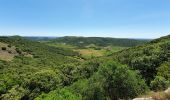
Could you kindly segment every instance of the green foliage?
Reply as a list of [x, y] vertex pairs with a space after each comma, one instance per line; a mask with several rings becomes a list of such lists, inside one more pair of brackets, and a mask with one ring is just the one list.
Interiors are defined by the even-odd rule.
[[[105, 64], [99, 69], [99, 71], [98, 75], [100, 75], [102, 76], [104, 81], [103, 80], [104, 88], [108, 96], [112, 99], [124, 98], [125, 99], [134, 97], [143, 93], [147, 91], [148, 88], [147, 87], [144, 80], [140, 79], [142, 78], [134, 71], [128, 69], [130, 68], [127, 67], [114, 62], [109, 62]], [[102, 80], [101, 81], [102, 83]]]
[[154, 91], [158, 91], [167, 89], [170, 85], [170, 61], [164, 63], [159, 67], [157, 69], [157, 75], [153, 81], [151, 81], [151, 87]]
[[71, 45], [76, 46], [80, 48], [84, 48], [89, 45], [95, 44], [97, 46], [108, 46], [110, 45], [115, 46], [130, 47], [138, 45], [143, 44], [149, 41], [150, 40], [141, 40], [129, 39], [125, 39], [109, 38], [93, 37], [71, 37], [67, 36], [69, 37], [64, 37], [53, 39], [55, 40], [51, 40], [48, 42], [53, 43], [65, 43]]
[[142, 80], [140, 76], [134, 71], [128, 69], [128, 67], [124, 66], [114, 62], [106, 62], [104, 65], [100, 66], [99, 70], [87, 80], [88, 79], [82, 80], [80, 80], [76, 82], [70, 87], [69, 88], [70, 90], [80, 94], [82, 95], [84, 100], [104, 100], [108, 98], [109, 98], [112, 100], [118, 100], [119, 98], [126, 99], [131, 98], [146, 92], [148, 89], [147, 85], [146, 85], [144, 80]]
[[2, 94], [2, 99], [5, 100], [17, 100], [21, 99], [24, 95], [28, 93], [29, 92], [22, 87], [20, 87], [17, 85], [15, 86], [14, 86], [7, 92], [9, 93], [7, 93], [3, 95]]
[[152, 80], [153, 80], [157, 73], [157, 70], [156, 70], [163, 62], [168, 61], [168, 60], [170, 57], [170, 40], [169, 36], [158, 39], [158, 40], [155, 41], [155, 40], [150, 43], [148, 43], [145, 45], [139, 46], [132, 48], [127, 49], [119, 52], [113, 55], [114, 56], [113, 58], [118, 61], [124, 64], [126, 64], [133, 69], [138, 70], [140, 70], [139, 71], [143, 77], [144, 78], [146, 79], [148, 86]]
[[170, 83], [170, 81], [167, 81], [164, 77], [160, 76], [156, 76], [156, 78], [152, 81], [151, 82], [151, 88], [156, 91], [164, 90], [167, 89]]
[[[62, 64], [66, 62], [75, 62], [78, 60], [68, 57], [69, 56], [78, 56], [78, 53], [74, 52], [70, 50], [65, 50], [67, 49], [53, 47], [46, 45], [43, 44], [38, 42], [28, 40], [21, 37], [15, 36], [13, 37], [0, 37], [0, 41], [12, 45], [16, 47], [16, 51], [20, 54], [23, 52], [26, 52], [32, 55], [34, 56], [32, 57], [38, 58], [36, 59], [41, 58], [38, 60], [42, 60], [43, 63], [47, 65], [51, 65], [52, 63], [54, 64], [58, 64], [58, 65]], [[64, 59], [66, 60], [61, 60]]]
[[27, 82], [27, 87], [29, 87], [29, 90], [33, 91], [33, 90], [37, 89], [36, 90], [45, 92], [49, 92], [49, 91], [54, 89], [58, 87], [60, 84], [61, 86], [61, 81], [62, 81], [60, 77], [59, 73], [55, 73], [54, 71], [50, 70], [42, 70], [38, 72], [37, 72], [33, 75], [32, 76], [28, 83]]
[[36, 98], [35, 100], [82, 100], [82, 99], [81, 95], [77, 94], [76, 94], [72, 92], [67, 89], [63, 88], [64, 89], [59, 89], [51, 92], [47, 94], [43, 94]]
[[[0, 37], [0, 42], [5, 43], [12, 46], [16, 48], [16, 50], [20, 55], [17, 54], [12, 61], [0, 61], [0, 99], [5, 100], [17, 99], [26, 100], [32, 100], [36, 98], [38, 100], [83, 100], [107, 100], [130, 99], [136, 96], [143, 94], [149, 90], [145, 82], [145, 78], [148, 85], [152, 81], [150, 85], [153, 90], [157, 90], [164, 89], [169, 86], [170, 74], [170, 65], [169, 61], [170, 57], [170, 42], [168, 36], [161, 39], [155, 40], [145, 45], [127, 49], [116, 53], [111, 53], [107, 56], [90, 59], [80, 59], [80, 55], [72, 50], [65, 47], [58, 47], [46, 45], [46, 43], [33, 41], [28, 40], [21, 37], [16, 36], [14, 37]], [[139, 44], [141, 43], [133, 43], [132, 41], [136, 42], [136, 40], [116, 40], [101, 38], [91, 38], [83, 39], [80, 43], [81, 37], [77, 45], [84, 46], [89, 45], [89, 41], [94, 44], [89, 48], [100, 49], [95, 46], [113, 45], [117, 45], [113, 43], [118, 42], [118, 45], [123, 46], [120, 44], [128, 41], [133, 44], [124, 44], [122, 45], [130, 46]], [[74, 42], [74, 37], [70, 40]], [[128, 64], [126, 66], [119, 63]], [[67, 39], [66, 38], [66, 42], [71, 41]]]
[[99, 83], [101, 82], [96, 82], [96, 80], [88, 79], [90, 80], [84, 79], [83, 80], [79, 80], [69, 87], [70, 92], [71, 91], [74, 91], [76, 93], [80, 93], [82, 95], [83, 99], [84, 100], [104, 100], [106, 99], [104, 91], [101, 84]]
[[99, 61], [96, 61], [95, 59], [90, 61], [85, 62], [82, 64], [77, 65], [73, 64], [68, 64], [70, 65], [66, 64], [62, 65], [57, 68], [62, 72], [62, 73], [64, 77], [63, 78], [63, 84], [66, 86], [71, 84], [75, 82], [80, 79], [88, 78], [94, 74], [96, 71], [97, 73], [98, 68], [100, 64], [99, 65]]
[[162, 76], [163, 77], [167, 80], [170, 80], [170, 59], [169, 61], [164, 63], [159, 67], [157, 69], [158, 72], [157, 73], [158, 76]]

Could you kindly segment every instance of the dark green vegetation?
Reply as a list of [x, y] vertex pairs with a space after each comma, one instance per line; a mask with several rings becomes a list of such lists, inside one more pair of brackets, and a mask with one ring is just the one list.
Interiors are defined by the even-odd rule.
[[[16, 55], [14, 56], [12, 60], [4, 60], [0, 58], [0, 99], [5, 100], [19, 100], [17, 99], [26, 100], [94, 100], [109, 100], [128, 99], [133, 98], [137, 96], [142, 95], [152, 90], [157, 91], [164, 90], [170, 86], [170, 36], [168, 36], [158, 39], [152, 41], [148, 43], [144, 44], [143, 40], [123, 40], [115, 39], [114, 42], [108, 38], [93, 38], [88, 40], [83, 38], [81, 41], [88, 41], [86, 42], [75, 42], [73, 37], [68, 37], [40, 42], [33, 41], [22, 38], [22, 37], [15, 36], [13, 37], [0, 37], [0, 43], [5, 45], [6, 49], [15, 48]], [[107, 54], [107, 50], [102, 56], [94, 56], [89, 59], [82, 59], [82, 55], [75, 50], [80, 50], [84, 49], [87, 50], [91, 49], [95, 50], [98, 49], [103, 50], [109, 46], [114, 47], [114, 49], [118, 48], [118, 50]], [[63, 39], [66, 39], [64, 44]], [[140, 44], [144, 45], [136, 46]], [[3, 52], [7, 50], [3, 50]], [[130, 47], [135, 46], [137, 47]]]
[[[168, 66], [169, 62], [170, 54], [170, 34], [169, 36], [163, 37], [162, 38], [151, 41], [151, 42], [144, 45], [135, 47], [128, 49], [119, 52], [114, 55], [113, 54], [114, 59], [121, 63], [126, 64], [131, 68], [135, 70], [139, 70], [141, 74], [146, 80], [148, 84], [154, 79], [156, 75], [159, 70], [159, 67], [164, 66]], [[166, 70], [165, 68], [164, 71], [162, 71], [163, 74], [165, 70]], [[168, 79], [167, 77], [166, 79]]]
[[65, 44], [77, 46], [83, 48], [90, 45], [91, 44], [93, 44], [97, 46], [102, 46], [104, 47], [112, 45], [113, 46], [128, 47], [135, 46], [141, 44], [143, 44], [149, 41], [150, 40], [145, 40], [129, 39], [124, 39], [110, 38], [94, 37], [72, 37], [67, 36], [65, 37], [57, 38], [51, 41], [52, 42], [61, 43], [65, 43]]

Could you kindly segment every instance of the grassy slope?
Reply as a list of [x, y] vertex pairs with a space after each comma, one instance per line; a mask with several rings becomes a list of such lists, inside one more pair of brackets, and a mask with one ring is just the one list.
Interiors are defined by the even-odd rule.
[[126, 49], [127, 47], [111, 46], [101, 47], [103, 46], [98, 46], [92, 45], [95, 47], [87, 46], [83, 48], [80, 48], [76, 46], [66, 44], [62, 43], [56, 43], [42, 42], [44, 43], [50, 46], [51, 46], [59, 48], [69, 49], [77, 52], [81, 55], [79, 56], [85, 59], [89, 59], [91, 58], [105, 56], [110, 55], [115, 52], [117, 52], [121, 50]]
[[[13, 60], [14, 57], [18, 55], [18, 54], [15, 49], [16, 49], [15, 46], [9, 47], [8, 48], [8, 44], [0, 42], [0, 60], [10, 61]], [[2, 50], [2, 48], [6, 48], [6, 50]]]
[[2, 37], [0, 38], [0, 42], [3, 42], [11, 45], [17, 47], [15, 48], [19, 48], [21, 51], [30, 53], [31, 54], [36, 58], [42, 58], [52, 60], [51, 62], [56, 63], [56, 59], [58, 63], [60, 62], [64, 62], [64, 61], [60, 59], [65, 59], [65, 61], [69, 60], [71, 61], [70, 57], [68, 56], [75, 56], [79, 55], [75, 52], [74, 52], [71, 50], [60, 48], [53, 47], [45, 45], [41, 43], [35, 41], [31, 41], [20, 37], [15, 36], [17, 37]]

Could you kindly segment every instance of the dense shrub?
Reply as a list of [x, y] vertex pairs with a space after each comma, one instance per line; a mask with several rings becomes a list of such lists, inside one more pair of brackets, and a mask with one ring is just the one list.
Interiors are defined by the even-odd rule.
[[22, 53], [21, 49], [17, 48], [15, 49], [18, 54], [22, 54]]
[[15, 86], [13, 86], [8, 92], [8, 93], [2, 95], [2, 99], [5, 100], [19, 100], [25, 95], [29, 92], [22, 87], [20, 87], [17, 85]]
[[164, 63], [159, 67], [157, 69], [157, 76], [161, 76], [165, 78], [166, 80], [170, 80], [170, 59], [169, 61]]
[[102, 75], [100, 76], [104, 78], [103, 79], [98, 81], [104, 82], [103, 83], [104, 89], [105, 89], [105, 93], [112, 99], [117, 99], [121, 98], [123, 99], [132, 98], [136, 96], [146, 92], [148, 89], [147, 85], [146, 85], [144, 80], [134, 71], [130, 70], [129, 69], [127, 66], [121, 65], [118, 63], [113, 62], [109, 62], [105, 64], [99, 69], [99, 71], [98, 75]]
[[34, 100], [82, 100], [82, 98], [80, 94], [75, 94], [74, 92], [67, 90], [69, 89], [62, 88], [64, 89], [59, 89], [51, 92], [47, 94], [42, 94], [38, 97]]
[[9, 43], [8, 46], [10, 49], [12, 47]]
[[156, 91], [164, 90], [168, 88], [169, 84], [169, 81], [164, 78], [165, 77], [160, 76], [156, 76], [156, 78], [152, 81], [151, 82], [151, 88]]
[[7, 50], [7, 48], [5, 47], [1, 47], [2, 50]]
[[28, 86], [30, 91], [31, 90], [38, 89], [39, 91], [48, 92], [51, 90], [56, 88], [61, 85], [61, 81], [62, 81], [60, 76], [59, 73], [55, 73], [54, 71], [50, 70], [41, 70], [41, 71], [34, 74], [31, 78], [27, 85], [28, 85], [27, 88]]
[[91, 77], [87, 80], [81, 80], [77, 82], [74, 83], [70, 88], [71, 90], [81, 94], [85, 100], [106, 100], [104, 99], [109, 98], [112, 100], [118, 100], [119, 98], [124, 99], [132, 98], [136, 96], [146, 92], [148, 89], [147, 85], [146, 85], [144, 80], [142, 80], [140, 76], [134, 71], [128, 69], [128, 67], [124, 66], [114, 62], [106, 62], [104, 65], [100, 66], [99, 70]]

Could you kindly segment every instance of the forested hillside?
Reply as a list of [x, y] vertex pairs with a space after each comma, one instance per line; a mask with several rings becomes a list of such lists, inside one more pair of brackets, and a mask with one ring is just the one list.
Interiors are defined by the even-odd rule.
[[57, 38], [51, 41], [51, 42], [62, 43], [63, 43], [76, 46], [80, 47], [84, 47], [89, 45], [92, 44], [96, 45], [97, 46], [110, 46], [108, 45], [117, 46], [126, 47], [130, 47], [138, 45], [143, 44], [149, 41], [150, 40], [144, 40], [140, 39], [142, 40], [138, 39], [139, 40], [135, 39], [125, 39], [121, 38], [123, 39], [119, 38], [121, 39], [117, 38], [110, 38], [94, 37], [83, 37], [65, 36], [67, 37], [63, 37]]
[[[7, 51], [9, 54], [13, 54], [13, 52], [8, 52], [8, 48], [16, 47], [14, 48], [17, 53], [13, 60], [9, 61], [0, 60], [0, 78], [1, 76], [0, 83], [0, 90], [1, 98], [7, 100], [11, 99], [26, 98], [30, 99], [41, 93], [41, 91], [45, 92], [50, 91], [50, 90], [58, 85], [61, 85], [63, 79], [63, 84], [67, 84], [65, 83], [64, 82], [64, 78], [61, 79], [60, 76], [62, 76], [62, 72], [59, 72], [57, 67], [62, 66], [66, 64], [76, 64], [80, 63], [80, 60], [75, 58], [75, 57], [79, 55], [77, 53], [70, 50], [66, 50], [62, 48], [57, 48], [48, 46], [40, 43], [27, 40], [21, 37], [15, 36], [17, 37], [0, 37], [0, 42], [3, 43], [8, 44], [8, 46], [0, 48], [4, 51]], [[3, 49], [3, 48], [7, 48], [7, 49]], [[26, 56], [29, 55], [31, 56]]]
[[[139, 70], [141, 74], [146, 80], [148, 84], [154, 79], [157, 74], [158, 71], [159, 73], [159, 68], [165, 63], [169, 63], [170, 57], [170, 35], [168, 36], [162, 37], [162, 38], [151, 41], [151, 42], [144, 45], [139, 46], [127, 49], [119, 52], [113, 55], [114, 59], [124, 64], [126, 64], [131, 68], [137, 70]], [[164, 70], [164, 71], [168, 71], [170, 74], [169, 70], [165, 69]], [[169, 78], [164, 78], [167, 80], [169, 80]]]
[[[0, 54], [5, 54], [2, 56], [0, 55], [0, 99], [5, 100], [73, 100], [116, 100], [123, 99], [128, 100], [147, 93], [151, 91], [159, 91], [167, 89], [170, 85], [170, 36], [163, 37], [159, 39], [154, 40], [148, 43], [142, 40], [130, 40], [126, 39], [122, 40], [101, 38], [80, 38], [78, 39], [74, 37], [66, 37], [48, 41], [39, 42], [26, 39], [18, 36], [12, 37], [0, 37]], [[107, 48], [105, 52], [102, 56], [94, 56], [89, 59], [82, 59], [82, 56], [78, 50], [83, 50], [79, 48], [85, 47], [88, 49], [92, 47], [86, 47], [91, 44], [93, 44], [103, 50], [103, 48], [107, 47], [111, 45], [116, 48], [125, 47], [125, 48], [117, 50], [111, 53], [107, 50]], [[9, 57], [12, 59], [4, 59], [4, 55]], [[136, 46], [131, 48], [128, 46]], [[105, 53], [109, 52], [109, 55]], [[73, 40], [69, 39], [73, 38]], [[78, 49], [77, 51], [74, 49]], [[55, 43], [56, 41], [57, 45]]]

